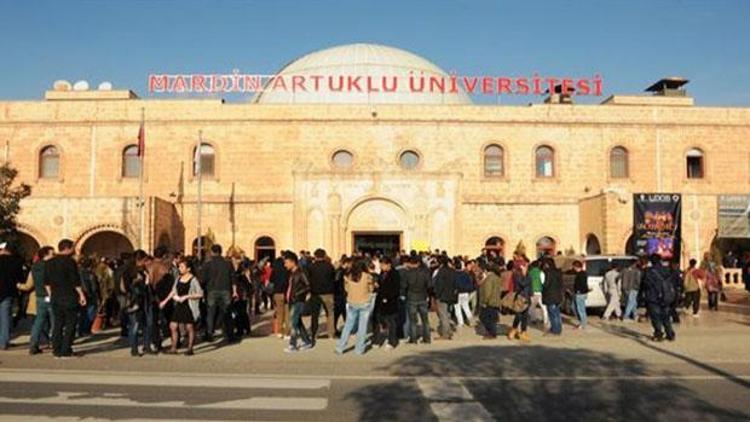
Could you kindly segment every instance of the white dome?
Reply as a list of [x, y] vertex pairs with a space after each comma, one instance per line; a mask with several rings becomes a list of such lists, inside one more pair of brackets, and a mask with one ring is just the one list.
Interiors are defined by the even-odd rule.
[[[284, 76], [286, 89], [271, 88], [272, 83], [266, 84], [265, 91], [255, 96], [253, 102], [265, 104], [303, 104], [307, 103], [376, 104], [472, 104], [470, 99], [459, 87], [458, 92], [450, 92], [448, 75], [441, 69], [429, 61], [412, 53], [396, 48], [373, 44], [350, 44], [317, 51], [298, 58], [281, 69], [277, 74]], [[358, 84], [362, 89], [362, 93], [355, 89], [338, 91], [330, 89], [329, 81], [335, 89], [341, 83], [341, 76], [347, 87], [349, 76], [361, 77]], [[409, 76], [424, 77], [424, 90], [420, 92], [410, 89]], [[429, 79], [431, 77], [445, 77], [445, 87], [444, 92], [435, 88], [431, 93]], [[306, 91], [298, 89], [292, 90], [291, 76], [305, 76]], [[397, 78], [395, 91], [383, 92], [384, 77], [388, 81], [385, 85], [393, 87], [393, 78]], [[313, 88], [312, 76], [320, 76], [317, 90]], [[368, 76], [372, 86], [379, 91], [367, 89]]]

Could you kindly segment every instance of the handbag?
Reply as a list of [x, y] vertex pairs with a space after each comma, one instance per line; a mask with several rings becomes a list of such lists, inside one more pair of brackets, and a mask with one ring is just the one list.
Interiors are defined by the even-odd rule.
[[506, 309], [513, 310], [514, 309], [515, 295], [512, 293], [507, 293], [502, 297], [501, 302], [501, 307]]
[[530, 301], [526, 297], [522, 295], [517, 293], [514, 298], [513, 305], [511, 309], [516, 313], [521, 313], [525, 311], [530, 305]]

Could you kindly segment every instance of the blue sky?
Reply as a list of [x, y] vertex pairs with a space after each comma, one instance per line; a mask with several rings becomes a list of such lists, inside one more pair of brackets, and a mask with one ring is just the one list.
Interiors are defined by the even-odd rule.
[[[467, 0], [397, 1], [179, 0], [92, 0], [68, 1], [0, 0], [0, 99], [39, 99], [55, 79], [88, 80], [94, 85], [107, 79], [117, 87], [129, 87], [145, 98], [148, 73], [230, 72], [235, 68], [247, 73], [272, 73], [297, 56], [326, 47], [355, 42], [374, 42], [407, 49], [459, 74], [528, 75], [536, 71], [544, 75], [603, 76], [605, 94], [639, 92], [662, 76], [681, 75], [691, 79], [688, 89], [700, 105], [750, 106], [750, 0], [611, 0], [497, 1]], [[532, 96], [502, 100], [509, 103], [537, 102], [541, 99]]]

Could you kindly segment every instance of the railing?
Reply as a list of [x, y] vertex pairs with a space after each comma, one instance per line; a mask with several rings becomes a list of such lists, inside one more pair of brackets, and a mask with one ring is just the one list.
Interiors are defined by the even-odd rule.
[[742, 269], [734, 268], [725, 268], [723, 271], [723, 278], [722, 283], [724, 288], [744, 288], [744, 284], [742, 278]]

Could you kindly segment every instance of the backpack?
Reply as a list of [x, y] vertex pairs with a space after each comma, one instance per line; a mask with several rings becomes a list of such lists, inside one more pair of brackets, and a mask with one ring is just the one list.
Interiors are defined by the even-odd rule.
[[676, 302], [677, 294], [672, 278], [674, 275], [672, 274], [668, 277], [664, 277], [660, 272], [656, 271], [657, 281], [658, 279], [659, 285], [660, 294], [662, 301], [662, 305], [669, 306]]

